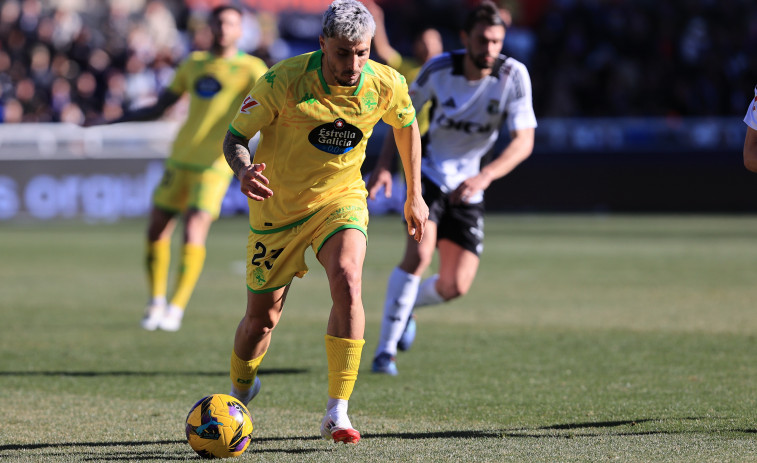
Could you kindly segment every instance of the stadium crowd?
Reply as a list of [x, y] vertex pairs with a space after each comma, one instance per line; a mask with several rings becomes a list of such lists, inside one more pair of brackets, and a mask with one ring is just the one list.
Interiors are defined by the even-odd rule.
[[[757, 48], [757, 4], [751, 0], [673, 0], [666, 2], [647, 0], [544, 0], [536, 2], [507, 0], [500, 1], [511, 22], [504, 50], [526, 64], [531, 72], [536, 117], [691, 116], [739, 116], [757, 80], [757, 62], [752, 55]], [[177, 63], [191, 50], [208, 48], [207, 9], [174, 0], [88, 2], [84, 0], [5, 0], [0, 7], [0, 122], [69, 122], [83, 125], [115, 119], [125, 110], [149, 104], [170, 81]], [[410, 55], [411, 33], [420, 26], [435, 26], [442, 34], [446, 49], [459, 47], [456, 18], [476, 0], [403, 2], [391, 0], [378, 1], [387, 13], [387, 29], [395, 48]], [[296, 38], [289, 33], [296, 23], [270, 12], [247, 10], [241, 49], [272, 63], [297, 53]], [[182, 118], [181, 104], [168, 117]], [[317, 28], [311, 40], [316, 44]]]

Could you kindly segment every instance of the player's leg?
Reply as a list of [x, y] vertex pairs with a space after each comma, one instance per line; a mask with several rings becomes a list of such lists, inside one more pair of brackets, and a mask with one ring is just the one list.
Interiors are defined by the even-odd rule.
[[230, 375], [232, 383], [230, 395], [236, 397], [246, 405], [258, 392], [260, 388], [260, 381], [257, 377], [258, 369], [270, 344], [272, 331], [279, 321], [289, 287], [289, 285], [270, 292], [258, 293], [247, 291], [247, 306], [245, 315], [237, 327], [231, 359]]
[[170, 264], [170, 258], [171, 236], [175, 228], [177, 220], [175, 213], [154, 206], [150, 212], [145, 251], [145, 261], [149, 295], [148, 304], [141, 322], [142, 327], [147, 330], [155, 330], [163, 316], [166, 305], [167, 283]]
[[384, 306], [384, 313], [381, 326], [381, 330], [372, 368], [373, 372], [396, 375], [397, 371], [394, 357], [397, 352], [399, 342], [410, 319], [423, 273], [431, 263], [436, 244], [437, 224], [432, 221], [427, 221], [423, 240], [419, 243], [409, 236], [407, 238], [405, 252], [400, 265], [393, 270], [388, 280]]
[[177, 274], [176, 286], [172, 297], [165, 314], [159, 325], [160, 329], [168, 331], [176, 331], [180, 328], [185, 309], [196, 286], [204, 265], [206, 254], [206, 239], [211, 226], [215, 218], [209, 212], [191, 207], [184, 216], [185, 225], [180, 267]]
[[[468, 291], [473, 281], [478, 267], [479, 259], [475, 253], [465, 250], [450, 240], [442, 239], [438, 244], [440, 259], [440, 269], [438, 273], [422, 281], [418, 288], [413, 311], [420, 307], [439, 304], [463, 295]], [[416, 336], [417, 326], [415, 315], [412, 311], [396, 344], [399, 351], [408, 351], [413, 344]]]
[[211, 168], [201, 172], [181, 171], [183, 183], [187, 185], [188, 194], [184, 218], [185, 226], [181, 260], [173, 296], [163, 318], [159, 324], [159, 328], [168, 331], [176, 331], [180, 328], [184, 313], [203, 269], [206, 255], [206, 240], [213, 221], [217, 219], [220, 214], [221, 204], [228, 188], [231, 178], [227, 172]]
[[441, 239], [438, 244], [439, 256], [439, 271], [438, 276], [433, 283], [433, 287], [424, 288], [430, 295], [424, 295], [428, 299], [447, 301], [467, 294], [475, 278], [480, 260], [479, 256], [475, 253], [462, 247], [458, 244], [448, 239]]
[[251, 229], [248, 235], [246, 281], [248, 290], [246, 311], [236, 330], [231, 362], [230, 376], [232, 383], [231, 394], [246, 403], [254, 397], [260, 385], [257, 375], [258, 368], [270, 344], [272, 331], [279, 321], [289, 287], [294, 276], [303, 276], [308, 270], [304, 257], [304, 251], [311, 243], [293, 228], [288, 228], [280, 232], [259, 234]]
[[360, 434], [353, 427], [347, 415], [348, 403], [356, 381], [364, 342], [365, 315], [362, 300], [362, 270], [366, 252], [366, 236], [362, 230], [351, 228], [346, 228], [332, 235], [321, 247], [317, 256], [326, 271], [333, 303], [328, 322], [325, 340], [329, 374], [329, 380], [327, 410], [321, 425], [321, 433], [324, 438], [332, 439], [336, 442], [355, 443], [360, 440]]
[[[413, 308], [439, 304], [467, 293], [477, 272], [480, 252], [483, 248], [484, 204], [478, 204], [446, 205], [444, 213], [440, 215], [436, 232], [440, 261], [440, 272], [420, 282]], [[399, 350], [408, 350], [413, 344], [416, 333], [416, 323], [414, 314], [412, 314], [397, 344]]]
[[484, 206], [480, 204], [460, 205], [451, 207], [437, 233], [439, 256], [439, 273], [421, 283], [415, 303], [416, 307], [441, 303], [461, 296], [467, 293], [471, 286], [476, 274], [479, 263], [479, 256], [483, 249], [484, 225]]

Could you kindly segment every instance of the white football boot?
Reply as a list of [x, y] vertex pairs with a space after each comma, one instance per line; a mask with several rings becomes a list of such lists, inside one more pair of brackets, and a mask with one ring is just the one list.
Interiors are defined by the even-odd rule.
[[336, 443], [340, 442], [345, 443], [357, 443], [361, 437], [359, 432], [353, 428], [349, 419], [345, 413], [337, 413], [331, 410], [328, 410], [322, 421], [320, 431], [323, 438], [327, 440], [332, 440]]
[[148, 305], [146, 309], [143, 317], [140, 322], [143, 329], [150, 331], [156, 330], [165, 312], [166, 308], [165, 303], [153, 302]]
[[180, 308], [173, 305], [169, 305], [166, 309], [163, 315], [158, 324], [158, 328], [164, 331], [176, 332], [180, 329], [182, 320], [184, 315], [184, 311]]

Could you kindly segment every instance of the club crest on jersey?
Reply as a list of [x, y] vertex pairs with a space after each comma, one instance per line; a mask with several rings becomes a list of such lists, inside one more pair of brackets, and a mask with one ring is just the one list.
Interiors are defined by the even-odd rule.
[[356, 127], [346, 122], [344, 119], [339, 118], [330, 123], [323, 124], [313, 129], [308, 136], [308, 141], [315, 147], [322, 151], [336, 155], [344, 154], [356, 147], [363, 137], [363, 133]]
[[248, 95], [243, 102], [243, 103], [240, 109], [240, 113], [246, 114], [250, 114], [250, 109], [259, 104], [259, 102], [254, 99], [250, 96]]

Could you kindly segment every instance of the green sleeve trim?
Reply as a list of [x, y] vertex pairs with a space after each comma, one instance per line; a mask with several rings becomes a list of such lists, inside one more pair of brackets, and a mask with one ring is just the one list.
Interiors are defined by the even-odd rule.
[[409, 127], [417, 118], [417, 115], [414, 115], [414, 118], [410, 121], [411, 122], [402, 127], [403, 128]]
[[290, 281], [290, 283], [273, 288], [269, 288], [261, 290], [255, 290], [251, 288], [247, 284], [247, 290], [251, 292], [256, 294], [260, 294], [269, 293], [285, 287], [292, 283]]
[[249, 138], [237, 130], [230, 124], [228, 129], [233, 135], [249, 140]]
[[328, 240], [331, 237], [335, 234], [346, 229], [356, 229], [360, 231], [365, 235], [367, 241], [368, 236], [367, 235], [367, 230], [362, 227], [355, 225], [351, 225], [347, 224], [340, 227], [335, 230], [331, 233], [322, 241], [317, 250], [316, 255], [322, 247]]
[[307, 216], [302, 219], [287, 225], [273, 229], [260, 230], [253, 228], [250, 224], [250, 230], [257, 234], [271, 234], [279, 232], [290, 229], [303, 223], [310, 219], [317, 211]]

